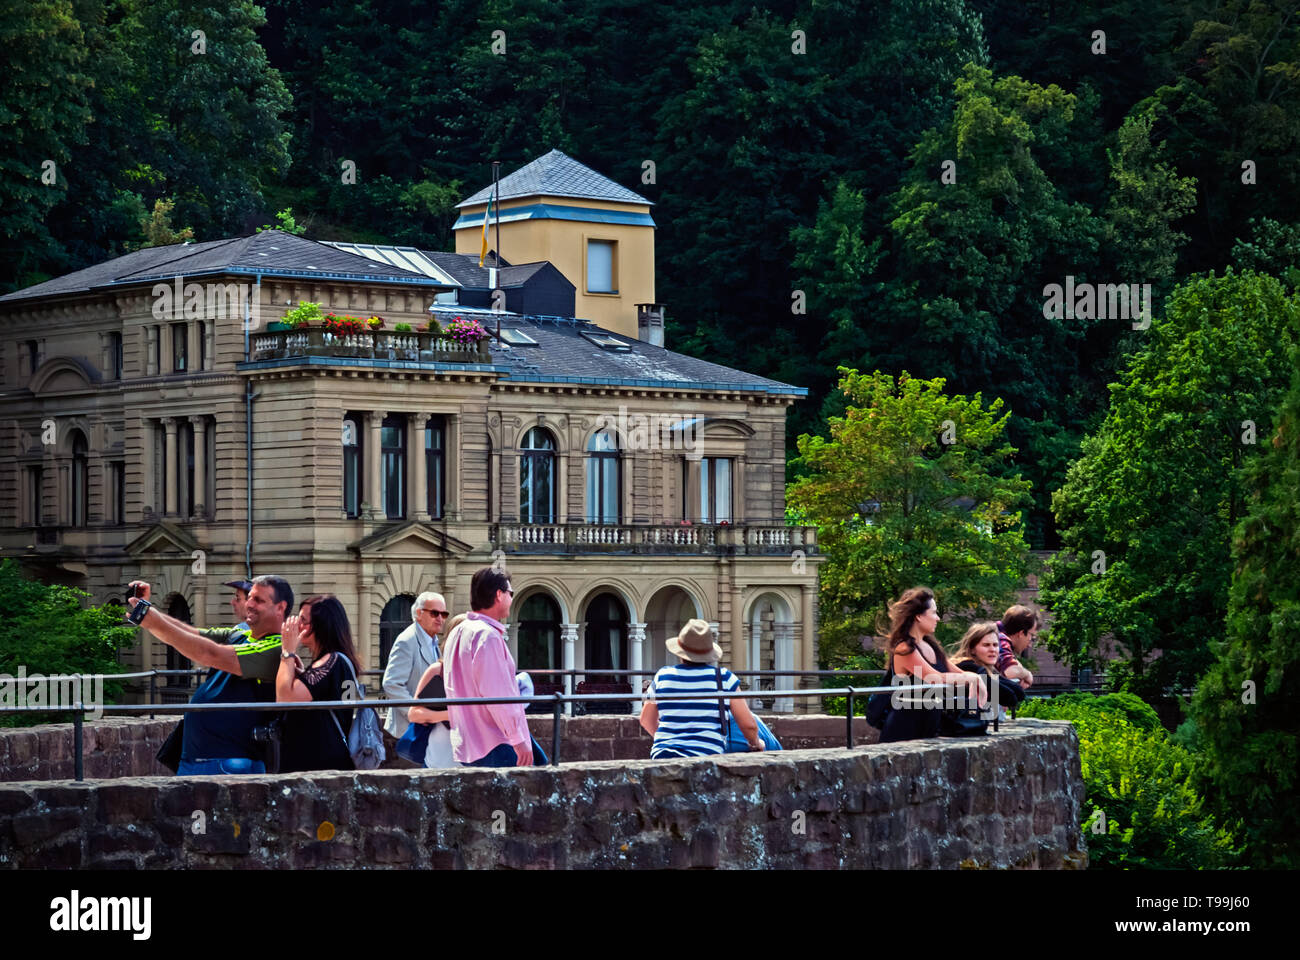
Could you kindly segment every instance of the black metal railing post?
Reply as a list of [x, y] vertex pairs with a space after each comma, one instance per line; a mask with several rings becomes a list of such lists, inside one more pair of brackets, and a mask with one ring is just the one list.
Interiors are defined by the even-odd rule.
[[559, 691], [553, 694], [553, 721], [552, 744], [551, 765], [559, 765], [560, 761], [559, 757], [561, 738], [560, 727], [563, 696]]
[[83, 757], [83, 721], [82, 704], [77, 702], [73, 718], [74, 730], [74, 779], [79, 782], [84, 780]]
[[847, 707], [846, 740], [846, 749], [853, 749], [853, 729], [855, 690], [850, 685], [848, 688]]

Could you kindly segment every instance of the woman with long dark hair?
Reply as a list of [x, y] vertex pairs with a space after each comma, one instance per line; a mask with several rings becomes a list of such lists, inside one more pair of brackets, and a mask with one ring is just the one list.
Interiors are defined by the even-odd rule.
[[[353, 698], [360, 692], [352, 685], [359, 684], [361, 666], [353, 644], [349, 621], [341, 602], [331, 594], [313, 596], [303, 601], [298, 616], [286, 618], [282, 630], [282, 659], [276, 682], [277, 701], [334, 701]], [[353, 709], [343, 709], [312, 711], [285, 711], [281, 737], [280, 772], [355, 768], [346, 741], [353, 719]], [[308, 653], [309, 667], [304, 667], [297, 654], [300, 644]]]
[[[890, 608], [891, 627], [885, 644], [887, 653], [886, 670], [891, 677], [902, 678], [907, 686], [919, 683], [942, 684], [958, 684], [983, 707], [987, 700], [983, 684], [978, 676], [956, 669], [932, 634], [940, 621], [933, 591], [926, 587], [915, 587], [907, 590]], [[895, 707], [888, 712], [879, 742], [888, 742], [937, 737], [942, 710], [932, 708], [920, 694], [904, 693], [895, 696]]]

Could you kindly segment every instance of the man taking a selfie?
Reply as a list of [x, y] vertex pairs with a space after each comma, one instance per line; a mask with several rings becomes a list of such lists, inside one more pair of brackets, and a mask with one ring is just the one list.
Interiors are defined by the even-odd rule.
[[[201, 630], [170, 617], [149, 603], [150, 584], [133, 580], [129, 619], [194, 662], [211, 668], [190, 703], [242, 703], [275, 701], [275, 681], [282, 654], [281, 627], [293, 604], [293, 592], [286, 580], [275, 576], [260, 576], [253, 580], [245, 602], [244, 617], [248, 629], [224, 627]], [[183, 741], [177, 775], [252, 773], [265, 773], [262, 751], [253, 736], [254, 727], [269, 722], [271, 713], [248, 711], [206, 711], [186, 714], [183, 723]]]

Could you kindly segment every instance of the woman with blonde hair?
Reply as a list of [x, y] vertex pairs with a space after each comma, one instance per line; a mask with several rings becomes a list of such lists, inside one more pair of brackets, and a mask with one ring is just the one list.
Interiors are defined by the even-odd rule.
[[1017, 683], [1002, 676], [997, 669], [1000, 647], [997, 624], [993, 622], [978, 622], [969, 627], [952, 654], [952, 660], [962, 670], [982, 675], [990, 697], [996, 696], [999, 709], [1009, 705], [1013, 708], [1019, 704], [1024, 695], [1022, 687]]
[[[412, 724], [432, 724], [423, 765], [430, 768], [451, 768], [461, 766], [454, 759], [451, 738], [450, 713], [446, 707], [439, 709], [417, 706], [409, 709], [408, 718]], [[442, 677], [443, 661], [439, 659], [425, 670], [417, 686], [416, 698], [446, 698], [446, 692]], [[451, 619], [444, 632], [444, 644], [458, 626], [467, 618], [462, 612]]]

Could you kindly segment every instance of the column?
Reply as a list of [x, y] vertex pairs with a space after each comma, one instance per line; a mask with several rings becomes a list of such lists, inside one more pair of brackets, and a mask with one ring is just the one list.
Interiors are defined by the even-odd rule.
[[200, 346], [199, 342], [200, 336], [199, 332], [200, 322], [192, 320], [186, 324], [187, 344], [186, 370], [187, 374], [193, 373], [199, 369]]
[[496, 502], [488, 502], [487, 519], [490, 522], [500, 522], [502, 518], [502, 505], [506, 502], [505, 495], [501, 487], [501, 454], [499, 445], [493, 445], [491, 452], [491, 461], [490, 466], [491, 476], [490, 491]]
[[372, 625], [370, 616], [373, 575], [368, 561], [363, 561], [360, 565], [359, 611], [354, 622], [356, 629], [356, 648], [364, 662], [373, 665], [377, 668], [381, 666], [379, 660], [380, 652], [377, 637], [372, 644]]
[[636, 521], [633, 491], [636, 487], [636, 479], [634, 475], [635, 460], [630, 451], [621, 448], [618, 455], [620, 510], [620, 523], [629, 524]]
[[205, 349], [204, 354], [205, 363], [203, 369], [208, 370], [212, 370], [214, 365], [214, 333], [216, 325], [216, 319], [206, 322], [204, 328]]
[[363, 513], [367, 520], [381, 520], [386, 517], [381, 495], [382, 429], [382, 422], [386, 415], [385, 411], [371, 411], [366, 414], [366, 441], [364, 445], [366, 464], [367, 487], [362, 498], [369, 508]]
[[158, 325], [159, 349], [158, 363], [159, 367], [158, 375], [165, 375], [173, 373], [173, 330], [170, 322], [164, 322]]
[[194, 475], [193, 514], [195, 518], [207, 518], [207, 506], [204, 502], [206, 495], [206, 450], [207, 446], [206, 435], [206, 418], [202, 416], [190, 416], [190, 421], [194, 436]]
[[445, 518], [449, 521], [457, 521], [461, 519], [459, 505], [461, 501], [460, 478], [460, 467], [462, 456], [460, 445], [460, 415], [447, 415], [445, 419], [444, 446], [444, 482]]
[[[794, 670], [794, 649], [797, 639], [795, 635], [795, 626], [791, 623], [777, 623], [773, 625], [774, 665], [776, 670]], [[783, 713], [793, 713], [793, 698], [777, 698], [773, 705], [773, 711]], [[790, 683], [790, 688], [794, 688], [795, 677], [778, 678], [777, 689]]]
[[[629, 670], [643, 670], [643, 652], [646, 635], [647, 622], [630, 622], [628, 626], [629, 630]], [[640, 695], [643, 683], [648, 677], [634, 675], [629, 678], [634, 693]]]
[[745, 496], [747, 473], [746, 457], [741, 455], [733, 459], [733, 475], [732, 479], [733, 497], [731, 522], [736, 525], [745, 523], [747, 519]]
[[164, 482], [165, 489], [164, 512], [166, 516], [176, 516], [178, 509], [177, 466], [177, 430], [178, 426], [176, 418], [168, 417], [162, 420], [166, 433], [165, 447]]
[[[563, 668], [567, 671], [575, 670], [576, 656], [576, 646], [578, 630], [578, 623], [562, 623], [561, 628], [561, 637], [563, 645]], [[563, 680], [565, 696], [572, 696], [574, 687], [574, 678], [572, 673], [565, 673]], [[565, 713], [570, 716], [574, 713], [572, 703], [566, 703], [565, 708]]]
[[569, 500], [570, 492], [568, 480], [569, 472], [569, 455], [567, 450], [561, 450], [556, 453], [557, 469], [557, 481], [556, 498], [557, 512], [556, 521], [561, 525], [567, 524], [569, 516]]
[[142, 366], [143, 376], [154, 376], [157, 372], [154, 362], [155, 353], [153, 347], [155, 335], [155, 326], [146, 324], [140, 328], [143, 354], [143, 361]]
[[[750, 658], [750, 650], [742, 619], [743, 609], [742, 589], [735, 584], [733, 579], [731, 586], [730, 607], [731, 655], [732, 671], [741, 670], [760, 669], [758, 658]], [[757, 681], [761, 678], [746, 678], [750, 681], [745, 685], [752, 689], [759, 689]]]
[[419, 521], [427, 521], [431, 518], [428, 509], [428, 487], [425, 439], [426, 435], [425, 425], [430, 417], [427, 413], [408, 414], [408, 502], [407, 517]]
[[[801, 612], [802, 654], [797, 669], [804, 670], [817, 669], [815, 650], [814, 587], [804, 586], [801, 590]], [[819, 708], [821, 703], [811, 698], [800, 698], [802, 706], [797, 709], [803, 714]], [[815, 686], [816, 678], [802, 678], [801, 688]]]
[[[141, 521], [152, 520], [157, 502], [157, 491], [153, 490], [155, 467], [155, 439], [154, 422], [146, 417], [140, 417], [138, 432], [140, 439], [139, 453], [140, 475], [140, 499], [139, 504]], [[133, 504], [126, 502], [127, 515], [130, 515]], [[127, 483], [125, 468], [123, 474], [123, 482]], [[126, 464], [130, 464], [129, 454], [125, 460]], [[128, 441], [127, 450], [130, 449]]]

